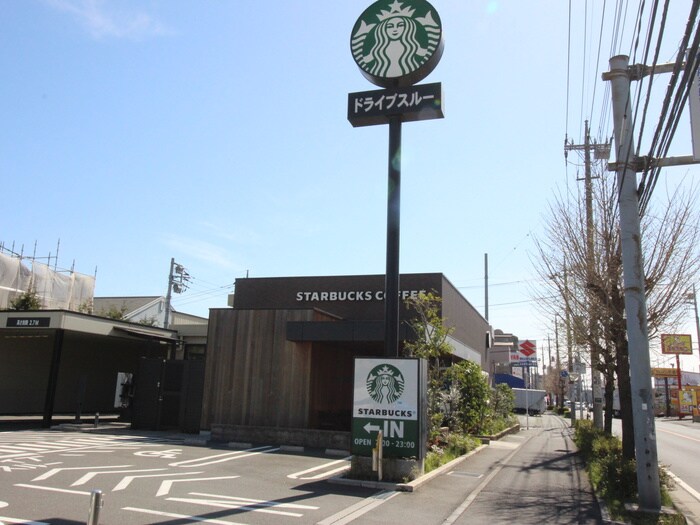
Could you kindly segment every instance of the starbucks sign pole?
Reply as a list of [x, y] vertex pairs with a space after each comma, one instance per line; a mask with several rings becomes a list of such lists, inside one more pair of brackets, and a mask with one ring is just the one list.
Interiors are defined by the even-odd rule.
[[348, 119], [354, 127], [383, 124], [389, 124], [387, 236], [385, 291], [385, 356], [398, 356], [399, 330], [399, 287], [401, 148], [401, 134], [402, 122], [440, 118], [444, 117], [442, 110], [442, 89], [440, 84], [414, 85], [429, 74], [439, 62], [443, 50], [442, 27], [439, 15], [430, 3], [424, 0], [379, 0], [365, 10], [355, 24], [351, 36], [351, 49], [354, 60], [365, 77], [374, 84], [387, 89], [358, 93], [350, 93], [348, 101]]

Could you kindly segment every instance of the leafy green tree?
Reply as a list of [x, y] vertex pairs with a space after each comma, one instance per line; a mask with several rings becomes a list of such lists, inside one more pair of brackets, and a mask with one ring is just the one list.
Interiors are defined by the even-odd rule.
[[9, 306], [9, 310], [20, 311], [26, 311], [41, 310], [41, 301], [36, 291], [30, 287], [30, 289], [24, 292], [11, 301]]
[[108, 311], [102, 310], [101, 312], [101, 316], [111, 319], [118, 320], [123, 320], [128, 309], [126, 305], [122, 305], [122, 307], [118, 309], [115, 305], [111, 305]]
[[491, 395], [490, 406], [494, 417], [498, 419], [508, 420], [511, 416], [514, 410], [515, 404], [515, 397], [511, 388], [506, 384], [499, 384], [492, 390]]
[[415, 311], [415, 316], [409, 323], [416, 336], [416, 340], [404, 342], [404, 353], [408, 356], [422, 358], [428, 361], [431, 371], [435, 372], [439, 369], [440, 358], [451, 355], [454, 350], [447, 340], [455, 328], [445, 326], [445, 321], [440, 315], [441, 297], [431, 293], [420, 293], [415, 297], [410, 297], [405, 301], [406, 307]]
[[454, 412], [456, 430], [466, 434], [479, 434], [485, 429], [493, 414], [491, 406], [491, 390], [486, 376], [479, 365], [470, 361], [462, 361], [451, 366], [444, 374], [444, 380], [447, 388], [456, 388], [459, 393], [456, 410]]
[[420, 293], [415, 297], [409, 297], [405, 302], [406, 307], [413, 311], [414, 315], [409, 323], [416, 337], [416, 339], [404, 342], [404, 355], [425, 359], [428, 363], [428, 407], [429, 441], [438, 439], [442, 425], [450, 423], [451, 415], [450, 404], [445, 402], [445, 394], [442, 390], [442, 383], [440, 379], [440, 359], [451, 355], [453, 350], [447, 339], [454, 329], [446, 326], [444, 320], [440, 315], [441, 298], [434, 293]]

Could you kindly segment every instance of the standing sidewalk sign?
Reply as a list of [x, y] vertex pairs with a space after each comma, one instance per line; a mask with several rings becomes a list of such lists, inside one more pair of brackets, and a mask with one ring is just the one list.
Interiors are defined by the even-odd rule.
[[382, 432], [384, 457], [423, 459], [425, 448], [425, 435], [422, 415], [424, 402], [421, 392], [421, 371], [425, 369], [419, 359], [355, 358], [353, 414], [352, 423], [352, 453], [359, 456], [372, 456], [372, 450], [376, 445], [378, 433]]
[[357, 20], [352, 30], [350, 43], [352, 55], [363, 76], [383, 90], [350, 94], [348, 98], [348, 119], [354, 127], [384, 124], [389, 124], [387, 229], [385, 297], [385, 357], [398, 357], [399, 305], [400, 180], [401, 176], [401, 122], [443, 118], [441, 84], [414, 85], [433, 71], [442, 56], [444, 42], [440, 17], [432, 5], [425, 0], [378, 0], [368, 7]]

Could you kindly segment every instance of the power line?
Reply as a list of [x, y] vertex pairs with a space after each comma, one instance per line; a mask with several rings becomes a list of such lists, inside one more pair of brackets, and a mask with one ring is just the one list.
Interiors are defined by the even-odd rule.
[[[700, 44], [700, 33], [696, 26], [696, 22], [700, 5], [700, 0], [693, 0], [684, 36], [679, 47], [671, 78], [663, 104], [661, 113], [653, 140], [649, 150], [649, 159], [666, 157], [678, 125], [683, 110], [687, 102], [692, 81], [698, 70], [698, 59], [697, 55]], [[640, 197], [640, 214], [644, 213], [657, 182], [660, 172], [660, 166], [645, 169], [639, 189]], [[688, 45], [695, 27], [695, 32], [692, 45]], [[687, 52], [688, 59], [683, 69], [684, 59]], [[659, 35], [659, 41], [663, 36], [663, 26]], [[684, 75], [678, 80], [682, 69]]]

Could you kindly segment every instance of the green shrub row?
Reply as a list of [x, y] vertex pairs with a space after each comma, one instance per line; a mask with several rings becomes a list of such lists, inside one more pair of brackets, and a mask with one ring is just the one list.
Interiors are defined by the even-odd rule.
[[[576, 424], [574, 440], [585, 463], [590, 481], [596, 493], [606, 503], [614, 519], [624, 519], [626, 523], [641, 524], [685, 524], [685, 518], [681, 515], [659, 516], [639, 515], [625, 510], [625, 503], [633, 503], [638, 501], [638, 489], [635, 460], [624, 460], [622, 452], [622, 444], [619, 438], [606, 434], [600, 429], [594, 428], [592, 420], [579, 420]], [[668, 492], [670, 478], [664, 469], [659, 467], [659, 475], [662, 505], [673, 506]]]

